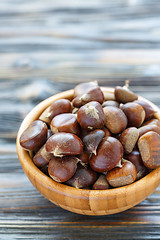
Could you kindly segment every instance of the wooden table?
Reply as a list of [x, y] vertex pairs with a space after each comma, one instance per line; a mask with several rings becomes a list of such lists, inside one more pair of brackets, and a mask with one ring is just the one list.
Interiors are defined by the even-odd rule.
[[31, 1], [0, 0], [0, 50], [1, 54], [0, 69], [0, 239], [54, 239], [59, 240], [100, 239], [160, 239], [160, 188], [139, 205], [125, 212], [113, 215], [96, 217], [74, 214], [55, 206], [43, 197], [32, 185], [24, 174], [17, 157], [15, 142], [17, 131], [24, 117], [40, 101], [58, 92], [72, 88], [79, 82], [93, 80], [98, 80], [101, 85], [112, 86], [123, 85], [125, 79], [131, 79], [131, 89], [160, 106], [160, 1], [156, 0], [116, 0], [112, 1], [100, 0], [85, 1], [77, 0], [56, 0], [52, 1], [48, 0]]

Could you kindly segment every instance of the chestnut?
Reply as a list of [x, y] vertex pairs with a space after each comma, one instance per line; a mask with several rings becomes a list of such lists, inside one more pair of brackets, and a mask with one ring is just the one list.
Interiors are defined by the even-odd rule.
[[80, 108], [77, 113], [77, 118], [78, 122], [83, 129], [88, 130], [98, 129], [103, 127], [104, 125], [105, 116], [101, 104], [95, 101], [91, 101]]
[[150, 169], [155, 169], [159, 167], [160, 165], [160, 136], [158, 133], [151, 131], [150, 131], [141, 136], [138, 141], [138, 146], [144, 165]]
[[141, 100], [137, 99], [139, 100], [133, 101], [135, 102], [142, 106], [145, 112], [145, 120], [148, 120], [152, 118], [155, 112], [155, 110], [153, 108], [148, 102]]
[[123, 149], [122, 145], [119, 140], [116, 139], [112, 137], [107, 137], [101, 142], [97, 150], [97, 151], [96, 155], [92, 154], [91, 159], [90, 157], [89, 163], [91, 167], [94, 171], [100, 172], [104, 172], [109, 170], [115, 167], [121, 160], [123, 156]]
[[78, 124], [76, 115], [71, 113], [63, 113], [65, 114], [61, 114], [56, 116], [52, 119], [51, 124], [50, 126], [53, 133], [62, 132], [75, 133], [73, 134], [79, 135], [80, 130], [79, 128], [79, 124]]
[[97, 177], [97, 173], [95, 172], [88, 166], [87, 165], [83, 166], [79, 164], [77, 167], [77, 169], [75, 173], [72, 178], [69, 179], [66, 183], [66, 184], [76, 188], [85, 188], [91, 186], [96, 181]]
[[46, 144], [46, 148], [47, 152], [51, 153], [55, 156], [60, 157], [64, 155], [77, 155], [81, 153], [82, 153], [83, 149], [83, 144], [80, 138], [79, 139], [76, 135], [71, 133], [67, 133], [61, 132], [62, 133], [57, 133], [53, 135], [47, 140]]
[[47, 152], [46, 149], [46, 144], [44, 144], [35, 155], [33, 158], [33, 161], [35, 165], [39, 167], [43, 167], [48, 164], [51, 159], [53, 158], [53, 154]]
[[149, 120], [145, 122], [144, 122], [143, 126], [149, 125], [153, 125], [153, 124], [159, 127], [160, 127], [160, 120], [156, 119], [153, 119]]
[[65, 156], [61, 158], [57, 157], [53, 157], [51, 161], [49, 163], [48, 168], [48, 172], [50, 177], [57, 182], [64, 182], [70, 179], [74, 174], [76, 172], [78, 159], [76, 157], [72, 156]]
[[119, 102], [112, 100], [108, 100], [104, 102], [103, 102], [102, 106], [103, 108], [109, 106], [115, 107], [119, 108], [120, 105]]
[[104, 100], [104, 96], [102, 91], [101, 90], [99, 86], [95, 86], [95, 87], [87, 91], [83, 94], [74, 98], [72, 102], [74, 107], [77, 107], [78, 108], [84, 105], [89, 102], [94, 101], [96, 101], [100, 103], [101, 104], [102, 104]]
[[92, 89], [93, 89], [98, 86], [98, 82], [97, 81], [93, 81], [91, 82], [81, 83], [77, 85], [74, 89], [74, 98], [78, 96], [80, 96], [89, 91]]
[[139, 137], [139, 132], [137, 128], [133, 127], [129, 128], [128, 128], [123, 131], [120, 137], [120, 141], [122, 144], [124, 148], [125, 153], [127, 154], [131, 153], [135, 146]]
[[37, 151], [45, 142], [47, 138], [47, 133], [48, 129], [46, 124], [43, 122], [39, 120], [35, 120], [37, 121], [32, 122], [22, 134], [20, 138], [20, 144], [24, 149], [32, 151]]
[[50, 125], [51, 121], [55, 116], [60, 114], [63, 113], [70, 113], [72, 109], [71, 102], [69, 100], [65, 99], [60, 99], [58, 100], [57, 100], [51, 104], [48, 108], [46, 108], [40, 116], [39, 119]]
[[105, 175], [100, 175], [94, 184], [93, 183], [92, 189], [95, 190], [105, 190], [110, 188], [109, 183], [108, 183]]
[[126, 159], [133, 163], [136, 167], [137, 171], [137, 175], [136, 180], [138, 180], [145, 176], [148, 172], [148, 170], [144, 165], [139, 151], [135, 150], [130, 153], [131, 154], [125, 155], [125, 159]]
[[98, 129], [93, 131], [92, 131], [87, 134], [83, 139], [83, 142], [85, 146], [85, 148], [87, 152], [92, 154], [92, 153], [96, 155], [96, 151], [98, 146], [102, 140], [105, 135], [104, 131], [100, 129]]
[[110, 133], [116, 134], [120, 133], [126, 128], [127, 124], [127, 118], [122, 110], [118, 108], [111, 106], [106, 106], [108, 107], [104, 107], [103, 109], [105, 116], [105, 126], [112, 132]]
[[121, 108], [127, 117], [128, 121], [128, 127], [137, 127], [137, 128], [141, 126], [144, 121], [145, 117], [145, 112], [142, 106], [135, 102], [132, 102], [124, 104]]
[[143, 126], [138, 129], [139, 131], [139, 137], [140, 137], [146, 133], [150, 131], [153, 131], [159, 134], [160, 134], [160, 127], [157, 127], [159, 126], [152, 124], [154, 125], [151, 124], [149, 125]]
[[134, 164], [129, 161], [123, 159], [122, 162], [122, 166], [121, 168], [117, 167], [109, 171], [108, 171], [106, 176], [107, 180], [112, 187], [119, 187], [127, 185], [133, 183], [136, 179], [137, 174], [137, 170]]
[[118, 102], [122, 103], [126, 103], [131, 102], [138, 99], [138, 96], [130, 90], [129, 91], [128, 87], [124, 86], [125, 87], [118, 86], [116, 87], [115, 88], [115, 98]]

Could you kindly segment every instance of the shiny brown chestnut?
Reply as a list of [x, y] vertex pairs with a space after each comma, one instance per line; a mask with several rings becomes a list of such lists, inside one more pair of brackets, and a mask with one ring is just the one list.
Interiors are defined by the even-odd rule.
[[138, 99], [138, 100], [133, 101], [135, 102], [142, 106], [145, 112], [145, 120], [148, 120], [152, 118], [155, 112], [155, 110], [153, 108], [148, 102]]
[[77, 118], [78, 122], [83, 129], [88, 130], [99, 129], [103, 127], [104, 125], [105, 116], [101, 104], [95, 101], [93, 101], [86, 104], [79, 109], [77, 113]]
[[145, 117], [145, 112], [142, 106], [135, 102], [131, 102], [124, 104], [121, 108], [127, 117], [128, 121], [128, 127], [140, 127], [144, 121]]
[[114, 94], [115, 92], [115, 97], [118, 102], [122, 103], [126, 103], [131, 102], [138, 99], [138, 96], [130, 90], [129, 91], [128, 87], [124, 86], [125, 87], [118, 86], [114, 88], [116, 89], [115, 90]]
[[108, 171], [106, 176], [107, 180], [111, 186], [115, 187], [119, 187], [127, 185], [133, 183], [136, 179], [137, 174], [137, 170], [134, 164], [129, 161], [125, 160], [122, 160], [122, 167], [117, 167], [109, 171]]
[[124, 152], [127, 154], [131, 153], [133, 150], [136, 144], [139, 137], [139, 132], [137, 128], [133, 127], [129, 128], [128, 128], [123, 131], [120, 137], [120, 141], [122, 144], [124, 148]]
[[75, 173], [76, 172], [78, 159], [74, 156], [65, 156], [61, 158], [57, 157], [53, 157], [51, 161], [49, 163], [48, 168], [48, 172], [51, 178], [57, 182], [64, 182], [70, 179]]
[[92, 169], [97, 172], [104, 172], [109, 170], [115, 167], [121, 160], [123, 156], [123, 149], [122, 145], [119, 140], [116, 139], [112, 137], [106, 137], [108, 138], [104, 138], [104, 139], [100, 144], [97, 150], [97, 154], [96, 155], [92, 154], [91, 159], [90, 157], [89, 163]]
[[90, 132], [83, 138], [83, 142], [86, 150], [87, 152], [92, 154], [92, 153], [96, 155], [96, 152], [97, 148], [105, 135], [104, 131], [100, 129], [96, 129], [96, 130]]
[[51, 153], [55, 156], [60, 157], [66, 155], [77, 155], [81, 153], [82, 153], [83, 149], [83, 144], [80, 138], [79, 139], [76, 135], [71, 133], [67, 133], [61, 132], [62, 133], [57, 133], [52, 136], [47, 140], [46, 144], [46, 148], [47, 152]]
[[127, 126], [127, 118], [122, 110], [118, 108], [110, 106], [106, 106], [108, 107], [104, 107], [103, 109], [105, 116], [105, 125], [113, 134], [117, 134], [122, 132]]
[[104, 102], [103, 102], [102, 106], [103, 108], [109, 106], [115, 107], [119, 108], [120, 105], [119, 102], [112, 100], [108, 100]]
[[160, 165], [160, 136], [158, 133], [151, 131], [150, 131], [141, 136], [138, 141], [138, 146], [144, 165], [150, 169], [155, 169], [159, 167]]
[[73, 134], [79, 135], [80, 130], [79, 127], [79, 126], [76, 115], [71, 113], [63, 113], [65, 114], [60, 114], [56, 116], [52, 119], [51, 124], [50, 126], [53, 133], [62, 132], [75, 133]]
[[67, 99], [60, 99], [58, 100], [57, 100], [51, 104], [48, 108], [44, 110], [42, 114], [40, 115], [39, 119], [50, 125], [51, 121], [55, 116], [60, 114], [63, 113], [70, 113], [72, 110], [71, 102]]
[[39, 120], [35, 120], [37, 121], [32, 122], [22, 134], [20, 138], [20, 143], [23, 148], [30, 151], [37, 151], [45, 142], [47, 138], [47, 133], [48, 129], [46, 124], [43, 122]]
[[46, 144], [44, 144], [35, 155], [33, 158], [33, 161], [35, 165], [39, 167], [43, 167], [48, 164], [51, 159], [53, 158], [53, 154], [47, 152], [46, 149]]
[[95, 190], [105, 190], [110, 188], [109, 183], [108, 183], [105, 175], [100, 175], [94, 184], [93, 183], [92, 189]]
[[149, 120], [145, 122], [144, 122], [143, 126], [149, 125], [153, 125], [153, 124], [159, 127], [160, 127], [160, 120], [156, 119], [153, 119]]
[[74, 89], [74, 98], [78, 96], [80, 96], [89, 91], [92, 89], [93, 89], [98, 86], [98, 82], [96, 81], [90, 81], [92, 82], [81, 83], [77, 85]]
[[157, 127], [159, 126], [152, 124], [154, 125], [151, 124], [149, 125], [143, 126], [138, 129], [139, 131], [139, 137], [140, 137], [146, 133], [150, 131], [153, 131], [159, 134], [160, 134], [160, 127]]
[[101, 90], [99, 86], [95, 86], [95, 87], [87, 91], [83, 94], [74, 98], [72, 102], [74, 107], [77, 107], [78, 108], [92, 101], [96, 101], [100, 103], [101, 104], [102, 104], [104, 100], [104, 96], [102, 91]]
[[77, 167], [77, 169], [75, 173], [72, 178], [69, 179], [66, 183], [66, 184], [76, 188], [85, 188], [91, 186], [96, 181], [97, 177], [97, 173], [93, 171], [90, 167], [86, 165], [87, 166], [82, 166], [80, 163]]
[[133, 151], [129, 154], [125, 155], [125, 159], [126, 159], [133, 163], [136, 167], [137, 171], [137, 175], [136, 180], [138, 180], [145, 176], [148, 172], [148, 170], [144, 165], [139, 151], [135, 150]]

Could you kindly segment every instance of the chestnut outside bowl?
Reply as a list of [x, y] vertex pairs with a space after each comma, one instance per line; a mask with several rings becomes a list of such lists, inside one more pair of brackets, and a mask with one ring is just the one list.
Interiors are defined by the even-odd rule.
[[[105, 190], [96, 190], [78, 189], [56, 182], [47, 176], [36, 167], [30, 158], [29, 153], [20, 146], [19, 141], [20, 136], [24, 130], [28, 127], [30, 123], [39, 118], [40, 114], [53, 102], [58, 99], [64, 98], [72, 100], [73, 96], [73, 90], [69, 90], [55, 95], [43, 101], [34, 108], [25, 118], [20, 127], [17, 137], [17, 151], [20, 162], [23, 168], [25, 173], [31, 182], [40, 193], [53, 203], [69, 211], [81, 214], [88, 215], [105, 215], [117, 213], [128, 209], [136, 205], [142, 201], [148, 196], [157, 188], [160, 183], [160, 166], [158, 169], [151, 171], [148, 175], [137, 181], [129, 185], [122, 187], [113, 189]], [[105, 98], [114, 99], [113, 88], [101, 87], [102, 91], [104, 92]], [[154, 116], [160, 120], [160, 112], [159, 108], [152, 103], [147, 100], [143, 98], [138, 97], [150, 103], [154, 108], [157, 112]]]

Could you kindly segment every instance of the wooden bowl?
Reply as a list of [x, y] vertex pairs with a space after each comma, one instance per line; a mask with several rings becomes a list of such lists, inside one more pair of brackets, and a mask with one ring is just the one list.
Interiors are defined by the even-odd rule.
[[[143, 178], [127, 186], [122, 187], [113, 189], [105, 190], [92, 190], [78, 189], [56, 182], [47, 176], [36, 167], [30, 158], [29, 153], [22, 148], [19, 143], [19, 139], [21, 134], [28, 126], [32, 122], [37, 119], [44, 110], [46, 108], [53, 102], [58, 99], [64, 98], [72, 100], [73, 96], [73, 90], [69, 90], [58, 94], [47, 99], [42, 102], [35, 107], [26, 117], [22, 123], [19, 130], [17, 137], [17, 150], [19, 159], [25, 173], [34, 186], [36, 187], [38, 191], [50, 201], [59, 206], [67, 210], [77, 213], [87, 215], [105, 215], [117, 213], [128, 209], [136, 205], [142, 201], [148, 196], [157, 188], [160, 183], [160, 167], [153, 171]], [[113, 88], [102, 87], [102, 89], [107, 98], [114, 99]], [[148, 101], [154, 108], [157, 112], [154, 116], [160, 120], [160, 113], [159, 109], [155, 105]]]

